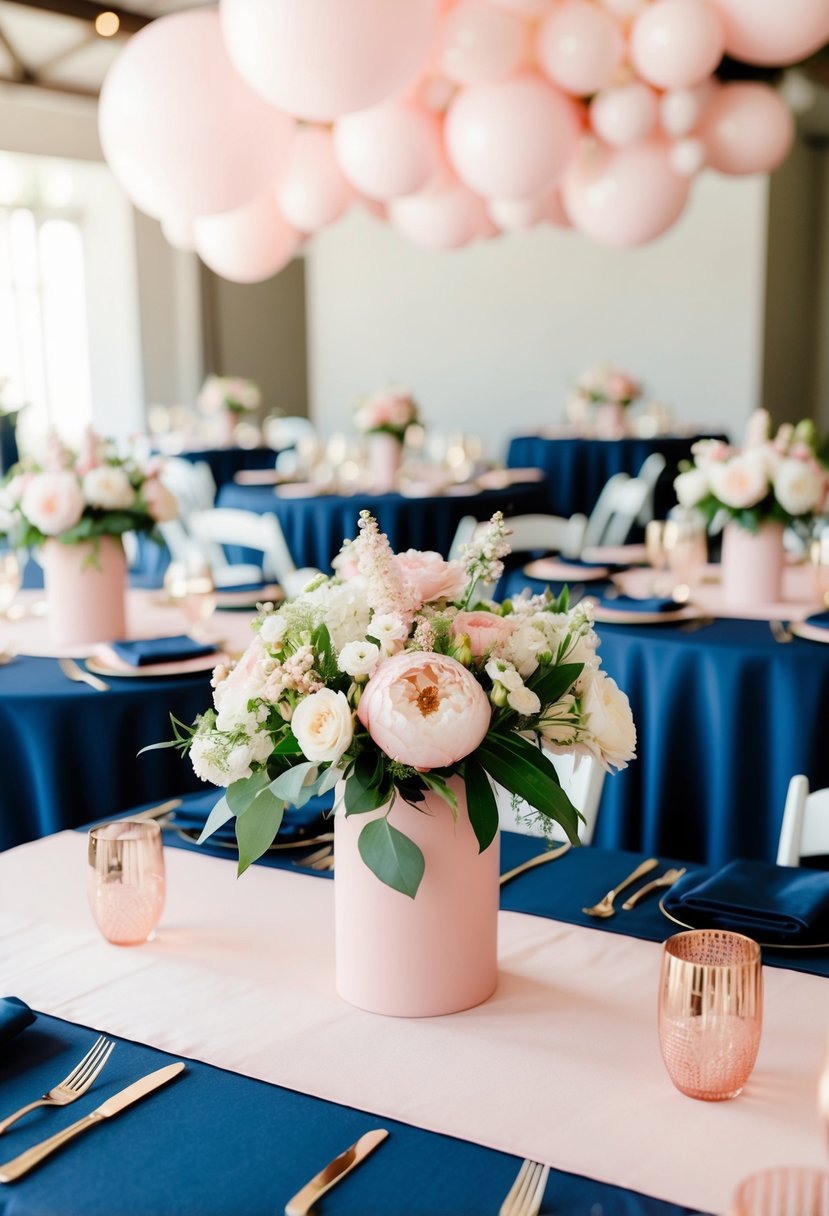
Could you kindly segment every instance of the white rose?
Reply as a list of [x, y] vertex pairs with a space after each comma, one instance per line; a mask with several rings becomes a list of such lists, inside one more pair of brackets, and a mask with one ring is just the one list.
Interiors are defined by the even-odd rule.
[[621, 769], [635, 756], [636, 731], [627, 697], [610, 677], [598, 670], [592, 670], [582, 701], [582, 708], [590, 738], [585, 740], [606, 767]]
[[815, 510], [822, 500], [825, 488], [825, 480], [816, 464], [810, 461], [803, 461], [795, 459], [783, 459], [776, 470], [773, 486], [775, 495], [782, 508], [793, 516], [803, 515]]
[[288, 624], [285, 618], [277, 613], [270, 613], [264, 619], [259, 630], [259, 637], [265, 643], [272, 646], [281, 641], [288, 627]]
[[522, 686], [508, 693], [507, 701], [511, 708], [521, 715], [527, 717], [532, 716], [540, 712], [541, 706], [540, 700], [536, 693], [522, 685]]
[[710, 491], [708, 475], [704, 469], [694, 468], [680, 474], [675, 478], [674, 487], [679, 504], [686, 508], [692, 508], [708, 495]]
[[71, 529], [81, 518], [85, 505], [80, 485], [75, 474], [67, 471], [36, 474], [27, 485], [21, 501], [20, 508], [25, 518], [45, 536], [55, 536]]
[[90, 470], [83, 478], [83, 493], [86, 500], [91, 506], [109, 510], [127, 509], [135, 504], [135, 492], [123, 470], [117, 467], [103, 465]]
[[306, 758], [313, 762], [338, 761], [348, 748], [353, 738], [353, 723], [351, 710], [344, 694], [325, 688], [304, 698], [296, 707], [291, 724], [293, 732]]
[[381, 653], [379, 646], [367, 641], [363, 642], [355, 641], [346, 645], [339, 654], [338, 663], [339, 669], [355, 679], [359, 679], [372, 676], [380, 661]]
[[712, 493], [726, 506], [735, 509], [749, 508], [758, 504], [769, 492], [769, 480], [762, 462], [744, 455], [739, 455], [727, 461], [710, 465], [709, 472]]

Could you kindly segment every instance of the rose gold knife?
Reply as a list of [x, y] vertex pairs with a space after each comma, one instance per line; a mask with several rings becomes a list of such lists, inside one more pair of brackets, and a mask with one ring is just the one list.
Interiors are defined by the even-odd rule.
[[313, 1178], [285, 1205], [285, 1216], [306, 1216], [319, 1198], [344, 1177], [373, 1151], [389, 1134], [385, 1128], [379, 1128], [366, 1133], [352, 1146], [333, 1160], [317, 1175]]
[[165, 1084], [181, 1073], [185, 1067], [184, 1062], [177, 1062], [149, 1074], [114, 1095], [87, 1116], [0, 1166], [0, 1183], [12, 1182], [22, 1176], [41, 1162], [51, 1154], [76, 1136], [105, 1120], [116, 1115], [137, 1101]]

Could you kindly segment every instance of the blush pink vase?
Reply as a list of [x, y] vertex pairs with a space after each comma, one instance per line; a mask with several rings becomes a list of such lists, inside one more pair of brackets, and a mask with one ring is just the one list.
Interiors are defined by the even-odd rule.
[[110, 641], [126, 636], [125, 610], [126, 563], [122, 542], [116, 537], [101, 537], [94, 541], [66, 545], [51, 539], [43, 545], [43, 565], [51, 641], [59, 645], [73, 645]]
[[373, 493], [388, 493], [394, 489], [402, 461], [403, 445], [395, 436], [384, 432], [367, 435], [367, 446], [369, 470]]
[[619, 438], [625, 434], [627, 426], [626, 408], [619, 402], [604, 402], [598, 406], [596, 414], [596, 432], [599, 437], [608, 438]]
[[497, 922], [499, 898], [499, 837], [481, 854], [466, 811], [465, 789], [460, 781], [451, 782], [459, 801], [457, 825], [446, 802], [429, 792], [417, 811], [398, 798], [389, 820], [415, 842], [425, 855], [425, 873], [414, 900], [384, 885], [366, 866], [358, 852], [358, 835], [366, 823], [382, 812], [347, 816], [341, 806], [335, 817], [336, 982], [339, 995], [353, 1005], [374, 1013], [405, 1017], [424, 1017], [453, 1013], [485, 1002], [497, 985]]
[[768, 521], [760, 525], [756, 534], [731, 521], [724, 528], [721, 567], [722, 590], [724, 602], [731, 607], [750, 606], [779, 603], [783, 599], [782, 582], [784, 565], [783, 524]]

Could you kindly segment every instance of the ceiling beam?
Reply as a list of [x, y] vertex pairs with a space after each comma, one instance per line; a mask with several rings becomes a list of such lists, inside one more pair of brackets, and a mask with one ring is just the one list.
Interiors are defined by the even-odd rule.
[[4, 2], [93, 23], [98, 15], [106, 11], [115, 13], [119, 19], [121, 32], [134, 34], [152, 22], [152, 17], [103, 3], [97, 3], [93, 0], [4, 0]]
[[6, 51], [12, 61], [12, 65], [16, 79], [22, 81], [26, 79], [29, 74], [29, 70], [24, 62], [4, 31], [0, 25], [0, 44]]
[[73, 85], [42, 80], [31, 75], [24, 79], [17, 79], [0, 74], [0, 86], [8, 85], [23, 88], [34, 88], [51, 92], [93, 99], [97, 100], [99, 96], [98, 90]]

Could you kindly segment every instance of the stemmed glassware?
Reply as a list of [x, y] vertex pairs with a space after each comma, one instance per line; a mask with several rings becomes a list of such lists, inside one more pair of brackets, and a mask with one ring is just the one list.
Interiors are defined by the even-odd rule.
[[193, 560], [185, 562], [172, 562], [165, 573], [164, 580], [164, 589], [170, 601], [180, 608], [189, 623], [191, 636], [197, 637], [203, 634], [203, 626], [215, 611], [217, 604], [217, 595], [210, 568], [206, 562], [199, 560]]

